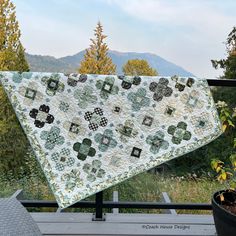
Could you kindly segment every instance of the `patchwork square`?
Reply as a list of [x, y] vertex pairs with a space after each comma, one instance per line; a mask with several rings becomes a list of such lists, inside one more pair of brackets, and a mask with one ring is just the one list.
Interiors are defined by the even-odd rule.
[[48, 81], [48, 88], [56, 91], [58, 87], [59, 81], [51, 79]]
[[187, 102], [189, 105], [189, 106], [194, 107], [195, 107], [197, 103], [197, 99], [195, 97], [191, 96], [190, 96]]
[[134, 146], [131, 153], [131, 157], [132, 156], [139, 158], [141, 154], [142, 150], [142, 149], [135, 147]]
[[42, 111], [38, 111], [37, 118], [36, 116], [37, 120], [39, 120], [41, 122], [46, 122], [48, 114], [46, 112]]
[[25, 97], [26, 97], [33, 100], [35, 99], [37, 91], [29, 88], [26, 88]]
[[142, 124], [146, 126], [150, 126], [149, 127], [151, 126], [153, 121], [153, 117], [149, 116], [146, 115], [143, 120]]
[[132, 132], [132, 127], [126, 126], [124, 126], [124, 133], [122, 133], [126, 136], [130, 137]]
[[114, 108], [114, 112], [119, 113], [121, 109], [120, 107], [116, 106]]
[[165, 112], [165, 114], [169, 116], [173, 116], [175, 112], [176, 109], [170, 106], [167, 106]]
[[112, 85], [108, 83], [104, 83], [103, 88], [103, 90], [110, 93], [112, 90]]
[[79, 125], [74, 123], [71, 123], [71, 125], [69, 131], [73, 133], [78, 134], [79, 132]]
[[60, 207], [65, 208], [89, 196], [172, 159], [190, 152], [208, 143], [216, 138], [222, 133], [221, 124], [206, 80], [202, 78], [142, 76], [90, 75], [47, 73], [26, 72], [26, 76], [22, 78], [19, 72], [0, 72], [1, 82], [14, 108], [18, 118], [26, 134], [49, 183]]
[[110, 140], [110, 138], [106, 136], [103, 136], [102, 140], [102, 144], [106, 144], [105, 145], [109, 146]]

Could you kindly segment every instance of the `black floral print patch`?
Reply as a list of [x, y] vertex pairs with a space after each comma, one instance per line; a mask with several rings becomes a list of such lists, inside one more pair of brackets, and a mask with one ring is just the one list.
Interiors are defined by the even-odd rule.
[[165, 97], [170, 97], [173, 92], [172, 87], [171, 89], [168, 85], [169, 83], [168, 79], [164, 78], [160, 78], [159, 82], [152, 82], [149, 87], [150, 91], [154, 92], [153, 97], [154, 100], [158, 102], [159, 102]]
[[44, 104], [40, 106], [39, 109], [35, 109], [35, 108], [30, 111], [29, 116], [34, 119], [35, 119], [34, 123], [37, 128], [43, 128], [46, 123], [50, 124], [53, 123], [54, 119], [54, 116], [50, 114], [49, 115], [50, 107]]
[[80, 75], [76, 74], [71, 74], [67, 75], [66, 73], [67, 78], [68, 76], [67, 83], [68, 85], [73, 87], [77, 86], [78, 82], [85, 83], [85, 82], [87, 79], [87, 75], [83, 74]]
[[180, 92], [184, 91], [186, 87], [186, 86], [190, 88], [191, 88], [195, 82], [193, 78], [184, 78], [176, 76], [174, 76], [170, 78], [176, 82], [175, 84], [175, 88]]
[[91, 112], [89, 111], [85, 113], [84, 118], [87, 121], [89, 121], [89, 126], [88, 126], [90, 130], [96, 131], [97, 130], [99, 126], [105, 127], [107, 125], [108, 121], [108, 119], [107, 118], [103, 116], [103, 110], [100, 108], [95, 108], [93, 112]]
[[121, 80], [122, 80], [121, 87], [125, 89], [129, 89], [133, 86], [131, 85], [139, 85], [141, 82], [141, 77], [137, 76], [131, 77], [124, 76], [122, 75], [117, 77]]

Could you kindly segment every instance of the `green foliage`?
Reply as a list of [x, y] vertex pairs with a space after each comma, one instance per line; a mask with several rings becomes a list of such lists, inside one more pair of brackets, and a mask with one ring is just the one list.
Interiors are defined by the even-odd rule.
[[115, 74], [116, 68], [116, 66], [112, 63], [112, 59], [108, 56], [108, 51], [109, 49], [106, 43], [103, 42], [104, 40], [107, 36], [103, 34], [103, 28], [100, 22], [99, 21], [95, 30], [95, 39], [90, 39], [92, 43], [89, 49], [86, 49], [86, 54], [85, 52], [84, 58], [81, 62], [79, 67], [78, 72], [82, 74], [107, 74], [107, 75], [111, 74]]
[[19, 71], [23, 72], [24, 71], [29, 71], [29, 66], [27, 61], [25, 57], [25, 49], [23, 47], [21, 43], [20, 43], [18, 48], [17, 51], [16, 65], [17, 65], [16, 69]]
[[[234, 150], [233, 153], [229, 156], [228, 161], [230, 163], [226, 164], [224, 162], [218, 159], [213, 159], [211, 162], [211, 166], [213, 170], [217, 173], [217, 178], [221, 183], [225, 183], [226, 185], [226, 189], [232, 189], [232, 191], [235, 191], [236, 185], [236, 153]], [[234, 117], [236, 117], [235, 111], [235, 107], [232, 112], [231, 110], [225, 102], [218, 102], [217, 105], [220, 109], [220, 117], [223, 124], [223, 129], [225, 132], [231, 128], [233, 127], [234, 128], [235, 126], [233, 122], [234, 122]], [[219, 195], [221, 201], [224, 201], [224, 193], [223, 193]], [[235, 148], [236, 147], [235, 143], [235, 139], [234, 138], [233, 148]]]
[[[17, 120], [14, 112], [8, 99], [1, 86], [0, 87], [0, 157], [0, 171], [7, 174], [11, 169], [15, 175], [18, 175], [21, 171], [23, 167], [24, 159], [26, 157], [28, 148], [28, 143], [26, 138]], [[0, 70], [9, 70], [28, 71], [29, 69], [28, 65], [25, 59], [24, 50], [23, 46], [20, 42], [20, 31], [18, 23], [16, 19], [15, 10], [15, 6], [11, 1], [7, 0], [0, 0]]]
[[[221, 193], [218, 194], [218, 196], [222, 204], [226, 200], [224, 196], [225, 192], [235, 192], [236, 194], [236, 154], [232, 154], [229, 158], [230, 163], [229, 163], [225, 165], [225, 163], [217, 159], [213, 159], [211, 163], [212, 168], [217, 174], [217, 179], [222, 185], [222, 182], [225, 186], [225, 191]], [[228, 198], [227, 201], [229, 200]]]
[[9, 70], [16, 71], [28, 71], [29, 67], [26, 61], [24, 53], [24, 49], [20, 41], [20, 35], [21, 35], [18, 22], [16, 18], [15, 5], [9, 0], [0, 0], [0, 70], [5, 70], [5, 71]]
[[[142, 201], [155, 202], [161, 200], [160, 192], [167, 192], [173, 202], [182, 203], [187, 202], [185, 203], [193, 202], [197, 203], [201, 202], [209, 203], [213, 192], [217, 189], [221, 189], [221, 184], [217, 181], [209, 177], [202, 177], [200, 178], [195, 176], [189, 175], [179, 177], [163, 176], [147, 173], [143, 173], [134, 177], [108, 189], [104, 190], [104, 201], [111, 201], [112, 197], [113, 191], [118, 191], [120, 201]], [[54, 198], [52, 193], [49, 188], [45, 179], [37, 176], [37, 170], [41, 171], [38, 166], [31, 163], [36, 172], [35, 174], [24, 176], [16, 179], [12, 174], [9, 180], [0, 174], [0, 197], [7, 197], [13, 194], [18, 189], [23, 189], [24, 199], [34, 199], [53, 200]], [[132, 209], [120, 209], [120, 212], [131, 213], [160, 213], [160, 210]], [[186, 210], [178, 210], [178, 213], [203, 214], [203, 211], [193, 210], [192, 211]], [[51, 208], [45, 209], [40, 208], [41, 211], [49, 211], [56, 210]], [[79, 212], [88, 212], [88, 209], [81, 209], [80, 207]], [[94, 195], [86, 199], [90, 200], [94, 200], [95, 196]], [[77, 211], [69, 208], [65, 211]], [[89, 209], [89, 212], [94, 212], [94, 209]], [[211, 212], [207, 211], [204, 213], [208, 214]], [[34, 211], [39, 209], [33, 209]]]
[[154, 76], [158, 75], [157, 71], [155, 69], [151, 68], [147, 61], [146, 60], [134, 59], [132, 60], [128, 60], [126, 64], [123, 67], [123, 71], [125, 75], [141, 76], [142, 75], [150, 76]]
[[228, 79], [236, 79], [236, 27], [233, 27], [232, 31], [229, 34], [226, 43], [226, 51], [228, 55], [226, 59], [216, 60], [211, 60], [212, 64], [215, 69], [221, 68], [224, 69], [224, 74], [223, 78]]
[[219, 109], [220, 107], [220, 114], [219, 114], [221, 122], [222, 122], [222, 127], [223, 131], [226, 131], [227, 128], [231, 128], [232, 126], [234, 129], [235, 125], [233, 123], [233, 116], [235, 115], [231, 115], [231, 111], [227, 104], [223, 101], [218, 101], [216, 105]]
[[6, 173], [11, 170], [17, 175], [20, 171], [21, 167], [23, 167], [24, 159], [27, 153], [28, 149], [28, 143], [23, 131], [20, 126], [19, 122], [18, 122], [12, 107], [8, 100], [6, 95], [1, 86], [0, 89], [0, 108], [1, 106], [0, 113], [0, 171]]

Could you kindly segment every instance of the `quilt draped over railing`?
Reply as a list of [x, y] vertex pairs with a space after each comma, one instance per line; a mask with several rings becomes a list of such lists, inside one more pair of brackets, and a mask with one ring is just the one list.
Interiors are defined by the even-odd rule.
[[0, 72], [0, 78], [4, 88], [12, 104], [18, 118], [26, 134], [60, 207], [65, 208], [93, 194], [167, 161], [192, 151], [212, 141], [222, 133], [221, 124], [206, 79], [181, 77], [133, 76], [64, 74], [60, 73], [12, 72]]

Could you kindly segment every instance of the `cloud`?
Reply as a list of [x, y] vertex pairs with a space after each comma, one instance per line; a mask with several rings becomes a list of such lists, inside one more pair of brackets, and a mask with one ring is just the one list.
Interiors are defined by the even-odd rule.
[[[150, 0], [146, 1], [140, 0], [106, 0], [106, 2], [110, 4], [114, 4], [120, 8], [127, 13], [135, 17], [140, 18], [144, 20], [161, 23], [162, 22], [166, 22], [171, 23], [175, 25], [178, 24], [187, 25], [195, 23], [200, 23], [206, 20], [206, 19], [210, 19], [213, 24], [217, 23], [222, 20], [235, 19], [235, 16], [231, 18], [231, 16], [223, 13], [223, 12], [220, 8], [219, 1], [209, 1], [201, 0], [197, 1], [181, 0], [163, 1], [165, 0]], [[236, 5], [236, 3], [232, 2], [232, 7]], [[225, 2], [221, 4], [226, 4]]]
[[63, 18], [53, 17], [51, 15], [43, 14], [43, 12], [35, 14], [35, 10], [30, 10], [29, 6], [26, 11], [26, 9], [21, 7], [17, 13], [17, 17], [19, 20], [20, 25], [22, 34], [21, 39], [25, 47], [27, 52], [35, 54], [48, 55], [59, 57], [70, 54], [73, 54], [87, 47], [88, 47], [89, 41], [88, 39], [92, 36], [90, 31], [86, 30], [86, 26], [77, 27], [73, 24], [64, 21]]
[[224, 57], [225, 47], [222, 42], [226, 40], [226, 38], [236, 21], [236, 16], [233, 11], [236, 7], [236, 1], [202, 0], [194, 1], [182, 0], [93, 0], [93, 5], [89, 1], [79, 0], [49, 0], [44, 3], [32, 0], [14, 0], [17, 4], [17, 13], [22, 31], [22, 40], [28, 52], [33, 53], [51, 55], [58, 57], [76, 53], [81, 50], [89, 46], [89, 38], [93, 37], [93, 30], [99, 18], [104, 26], [104, 33], [108, 35], [107, 43], [111, 49], [125, 51], [150, 52], [155, 53], [181, 66], [195, 74], [201, 76], [213, 77], [220, 74], [211, 67], [210, 59], [219, 59]]
[[[110, 4], [114, 4], [132, 17], [147, 21], [152, 23], [156, 23], [162, 25], [167, 25], [174, 27], [183, 27], [190, 28], [198, 33], [204, 33], [211, 36], [217, 36], [220, 32], [226, 33], [235, 24], [236, 20], [236, 15], [232, 15], [228, 14], [221, 9], [221, 4], [227, 4], [224, 2], [199, 0], [200, 1], [178, 0], [167, 1], [161, 0], [150, 0], [146, 1], [140, 0], [105, 0]], [[232, 1], [228, 1], [232, 6], [232, 8], [236, 8], [236, 2]]]
[[[163, 1], [165, 0], [150, 0], [146, 1], [138, 0], [105, 0], [107, 4], [114, 5], [128, 15], [135, 19], [146, 22], [150, 28], [154, 28], [152, 37], [157, 38], [157, 44], [159, 53], [166, 58], [191, 70], [194, 74], [202, 76], [206, 75], [209, 77], [219, 75], [219, 72], [215, 71], [211, 66], [210, 60], [225, 57], [225, 47], [222, 42], [226, 40], [227, 35], [235, 24], [236, 20], [236, 15], [231, 12], [229, 8], [236, 9], [236, 1], [230, 1], [224, 2], [220, 1], [202, 0], [197, 1], [181, 0]], [[163, 40], [158, 40], [158, 35]], [[139, 27], [138, 22], [136, 27]]]

